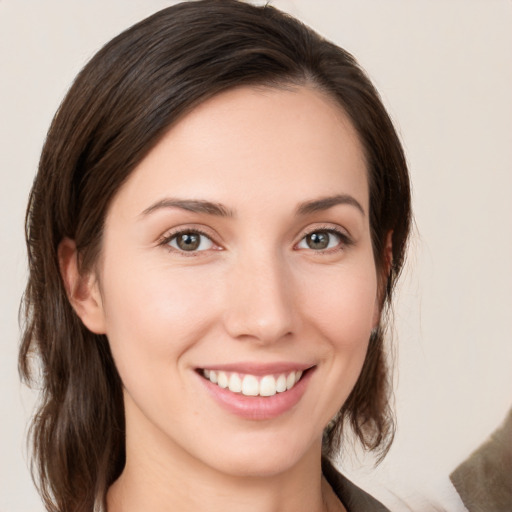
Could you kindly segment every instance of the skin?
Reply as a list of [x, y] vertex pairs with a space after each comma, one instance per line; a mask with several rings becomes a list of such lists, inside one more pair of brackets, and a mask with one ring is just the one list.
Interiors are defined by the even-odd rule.
[[[89, 330], [107, 335], [125, 390], [127, 464], [125, 470], [108, 493], [108, 512], [192, 510], [229, 511], [312, 511], [344, 509], [320, 474], [322, 431], [347, 398], [358, 377], [365, 357], [370, 333], [378, 321], [377, 278], [370, 236], [367, 171], [360, 142], [346, 115], [331, 99], [309, 86], [290, 89], [244, 88], [228, 91], [204, 102], [173, 127], [136, 169], [113, 199], [106, 220], [102, 251], [94, 273], [81, 277], [76, 267], [76, 253], [72, 240], [64, 240], [60, 248], [61, 267], [71, 301]], [[242, 418], [223, 409], [207, 392], [196, 369], [240, 362], [267, 363], [286, 361], [314, 366], [304, 393], [296, 406], [275, 418], [264, 420]], [[165, 198], [208, 201], [221, 205], [232, 215], [224, 216], [158, 205]], [[184, 252], [171, 237], [177, 229], [204, 231], [200, 250]], [[345, 201], [314, 211], [297, 213], [300, 204], [340, 195]], [[322, 232], [330, 240], [328, 249], [310, 248], [306, 234]], [[325, 233], [336, 228], [342, 235]]]

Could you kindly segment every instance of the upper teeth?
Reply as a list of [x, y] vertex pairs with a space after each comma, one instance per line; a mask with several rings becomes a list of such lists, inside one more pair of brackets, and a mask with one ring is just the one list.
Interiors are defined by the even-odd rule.
[[277, 375], [267, 375], [259, 377], [248, 374], [243, 375], [238, 373], [234, 373], [205, 369], [203, 372], [204, 377], [208, 379], [222, 388], [226, 388], [233, 392], [242, 394], [248, 396], [272, 396], [279, 392], [283, 392], [291, 389], [300, 379], [302, 375], [303, 371], [294, 371]]

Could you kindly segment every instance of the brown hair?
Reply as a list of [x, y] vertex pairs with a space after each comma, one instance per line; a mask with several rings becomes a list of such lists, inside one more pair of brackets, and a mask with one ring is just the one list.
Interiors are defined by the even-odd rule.
[[[116, 191], [172, 124], [204, 100], [225, 90], [244, 85], [311, 85], [329, 94], [345, 110], [358, 133], [366, 154], [370, 189], [370, 221], [376, 266], [385, 280], [382, 287], [382, 307], [389, 303], [395, 282], [402, 266], [410, 222], [410, 192], [407, 168], [400, 141], [374, 87], [350, 54], [324, 39], [298, 21], [270, 6], [258, 7], [234, 0], [206, 0], [179, 4], [163, 10], [133, 26], [103, 47], [79, 74], [62, 103], [50, 127], [31, 194], [26, 217], [26, 234], [30, 275], [24, 298], [26, 319], [19, 359], [21, 376], [31, 382], [31, 353], [38, 355], [41, 367], [41, 400], [31, 431], [38, 484], [48, 512], [90, 511], [102, 503], [108, 488], [123, 470], [125, 459], [122, 384], [114, 364], [106, 337], [88, 331], [70, 306], [59, 271], [57, 248], [64, 236], [75, 240], [82, 272], [91, 268], [100, 250], [105, 213]], [[393, 422], [389, 404], [388, 377], [383, 346], [383, 328], [373, 331], [363, 370], [336, 423], [324, 436], [324, 453], [331, 454], [338, 447], [344, 426], [347, 422], [365, 447], [385, 454], [393, 435]], [[393, 259], [389, 274], [385, 257], [386, 237], [391, 231]]]

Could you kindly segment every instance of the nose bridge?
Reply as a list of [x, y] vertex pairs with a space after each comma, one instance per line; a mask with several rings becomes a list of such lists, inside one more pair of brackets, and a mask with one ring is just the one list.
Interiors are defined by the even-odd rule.
[[256, 252], [237, 258], [231, 269], [227, 294], [227, 301], [224, 318], [226, 329], [231, 336], [237, 338], [251, 338], [262, 343], [270, 343], [275, 342], [294, 331], [294, 311], [292, 287], [289, 269], [284, 258], [276, 251], [261, 249]]

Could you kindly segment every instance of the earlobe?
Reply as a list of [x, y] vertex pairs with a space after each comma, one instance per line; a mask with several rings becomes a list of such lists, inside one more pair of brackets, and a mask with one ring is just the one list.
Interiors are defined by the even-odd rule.
[[97, 334], [105, 334], [105, 320], [102, 300], [97, 280], [93, 274], [89, 273], [81, 275], [78, 262], [78, 255], [75, 242], [68, 238], [64, 238], [60, 243], [58, 247], [58, 256], [60, 272], [69, 301], [71, 305], [86, 327], [91, 331]]

